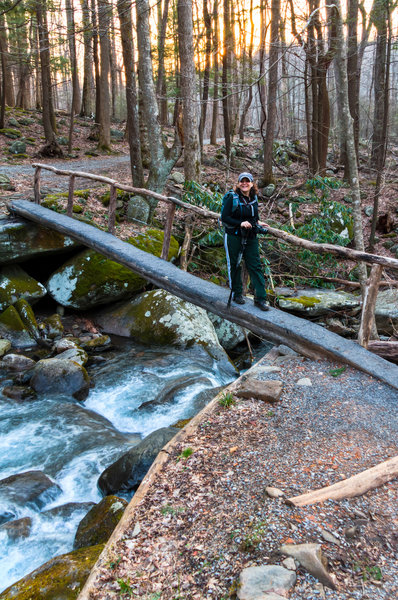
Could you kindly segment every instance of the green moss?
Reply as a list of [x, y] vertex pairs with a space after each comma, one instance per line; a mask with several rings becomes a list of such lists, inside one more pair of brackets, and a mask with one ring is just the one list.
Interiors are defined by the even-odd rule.
[[179, 429], [182, 429], [192, 420], [190, 419], [181, 419], [176, 423], [171, 426], [177, 428]]
[[23, 297], [28, 298], [32, 301], [37, 300], [44, 296], [46, 292], [43, 286], [30, 276], [22, 269], [17, 265], [10, 265], [2, 267], [0, 274], [0, 310], [4, 309], [8, 306], [15, 303], [19, 298]]
[[13, 332], [21, 332], [25, 331], [25, 327], [23, 322], [20, 317], [18, 312], [14, 306], [9, 306], [4, 312], [0, 314], [0, 324], [6, 329]]
[[301, 296], [297, 298], [287, 297], [288, 298], [282, 297], [281, 298], [290, 302], [296, 303], [308, 308], [313, 307], [321, 302], [319, 299], [314, 297]]
[[[122, 190], [117, 189], [117, 194], [116, 196], [117, 200], [124, 202], [128, 202], [130, 198], [131, 194]], [[102, 204], [106, 207], [109, 206], [110, 198], [110, 191], [108, 191], [99, 197]]]
[[49, 338], [53, 339], [63, 334], [64, 328], [60, 316], [56, 313], [44, 319], [45, 326], [46, 324], [47, 334]]
[[38, 337], [38, 325], [33, 311], [31, 307], [27, 301], [23, 297], [15, 303], [15, 307], [25, 327], [33, 337]]
[[98, 544], [106, 542], [121, 518], [128, 503], [125, 500], [113, 495], [104, 497], [102, 501], [94, 506], [85, 516], [79, 524], [74, 543], [74, 549], [90, 546], [94, 546]]
[[[160, 257], [161, 255], [164, 237], [164, 232], [158, 229], [147, 229], [144, 233], [141, 233], [134, 237], [129, 238], [127, 242], [140, 249], [150, 253], [155, 256]], [[177, 258], [179, 251], [179, 245], [177, 240], [172, 236], [171, 236], [168, 260], [172, 260], [173, 258]]]
[[37, 569], [5, 590], [0, 595], [0, 600], [76, 600], [89, 574], [104, 546], [103, 543], [95, 546], [88, 547], [55, 557], [41, 566]]
[[21, 133], [19, 130], [10, 128], [2, 128], [4, 129], [0, 129], [0, 134], [2, 134], [12, 139], [20, 138], [21, 137]]
[[87, 199], [89, 198], [91, 191], [90, 189], [80, 189], [82, 190], [77, 190], [74, 192], [74, 196], [78, 198]]
[[73, 208], [72, 209], [73, 213], [77, 214], [81, 214], [82, 213], [84, 209], [83, 208], [80, 204], [73, 204]]

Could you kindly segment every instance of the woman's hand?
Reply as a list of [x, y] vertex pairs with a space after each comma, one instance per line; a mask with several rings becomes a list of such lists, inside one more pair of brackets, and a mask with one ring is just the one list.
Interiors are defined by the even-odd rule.
[[245, 221], [241, 223], [241, 227], [247, 229], [251, 229], [252, 227], [251, 223], [249, 221]]

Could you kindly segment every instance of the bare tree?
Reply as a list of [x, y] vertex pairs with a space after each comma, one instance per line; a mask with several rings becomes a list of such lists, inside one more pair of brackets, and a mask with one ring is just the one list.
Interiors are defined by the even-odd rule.
[[267, 184], [274, 181], [272, 169], [272, 163], [273, 147], [277, 110], [277, 105], [276, 101], [277, 97], [278, 68], [279, 46], [279, 32], [280, 10], [280, 0], [272, 0], [271, 13], [272, 17], [271, 24], [271, 40], [269, 56], [269, 71], [268, 88], [267, 117], [266, 133], [264, 143], [264, 152], [263, 175], [264, 183]]

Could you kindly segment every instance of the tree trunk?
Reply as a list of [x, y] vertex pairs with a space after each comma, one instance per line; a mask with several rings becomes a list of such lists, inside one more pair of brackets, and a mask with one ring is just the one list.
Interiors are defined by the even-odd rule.
[[109, 91], [110, 55], [109, 30], [110, 24], [111, 5], [108, 0], [98, 0], [98, 23], [99, 35], [100, 57], [100, 90], [100, 113], [98, 121], [99, 128], [98, 148], [101, 150], [110, 151], [110, 95]]
[[78, 68], [76, 50], [75, 27], [74, 7], [73, 0], [65, 0], [66, 15], [67, 23], [67, 32], [69, 49], [71, 66], [72, 86], [72, 97], [71, 114], [78, 114], [80, 107], [80, 87], [78, 73]]
[[81, 0], [83, 34], [84, 49], [83, 70], [82, 105], [81, 103], [80, 116], [84, 116], [89, 117], [93, 111], [93, 95], [92, 91], [93, 85], [93, 72], [92, 68], [93, 58], [92, 47], [93, 35], [90, 18], [90, 12], [88, 0]]
[[199, 181], [200, 177], [200, 153], [197, 122], [196, 79], [194, 59], [193, 34], [192, 0], [178, 0], [177, 6], [180, 60], [181, 70], [181, 92], [183, 112], [184, 154], [184, 173], [186, 181]]
[[[179, 139], [175, 138], [174, 146], [170, 149], [165, 148], [162, 138], [162, 133], [158, 117], [158, 108], [153, 77], [149, 25], [149, 6], [147, 0], [136, 0], [137, 30], [137, 39], [139, 54], [139, 76], [143, 113], [148, 134], [148, 144], [150, 155], [149, 175], [147, 183], [148, 188], [158, 192], [162, 191], [167, 178], [180, 153]], [[157, 204], [157, 200], [151, 200], [151, 210], [150, 219], [152, 218], [154, 210]]]
[[229, 91], [228, 78], [230, 74], [231, 39], [230, 6], [229, 0], [223, 0], [223, 13], [224, 35], [224, 50], [222, 62], [222, 98], [223, 114], [224, 138], [227, 161], [230, 162], [231, 145], [230, 130], [229, 107]]
[[267, 109], [268, 117], [266, 127], [266, 133], [264, 143], [264, 165], [263, 177], [265, 185], [274, 182], [272, 167], [273, 144], [277, 111], [277, 105], [276, 101], [277, 95], [278, 69], [279, 43], [280, 0], [272, 0], [271, 12], [272, 16], [271, 25], [271, 42], [269, 56], [268, 102], [267, 103]]
[[91, 15], [93, 34], [93, 55], [95, 78], [95, 121], [98, 125], [100, 119], [101, 109], [101, 95], [100, 90], [101, 86], [100, 81], [100, 64], [98, 50], [98, 39], [99, 35], [97, 14], [96, 9], [96, 0], [91, 0]]
[[218, 0], [214, 0], [213, 13], [213, 21], [214, 25], [213, 38], [214, 72], [213, 101], [212, 122], [210, 137], [210, 142], [213, 146], [217, 144], [217, 136], [218, 114], [219, 105], [218, 98], [219, 71], [218, 52], [219, 41], [218, 18]]
[[203, 16], [205, 28], [206, 41], [205, 44], [205, 65], [203, 81], [203, 87], [201, 111], [199, 130], [199, 139], [201, 152], [203, 152], [203, 139], [206, 122], [208, 97], [209, 97], [210, 70], [211, 56], [211, 19], [207, 4], [208, 0], [203, 0]]
[[251, 83], [251, 78], [253, 74], [253, 53], [254, 31], [253, 6], [253, 0], [250, 0], [249, 16], [250, 20], [250, 37], [248, 53], [248, 73], [249, 75], [248, 79], [249, 83], [248, 88], [248, 94], [247, 99], [245, 104], [240, 118], [239, 131], [239, 139], [244, 140], [244, 129], [247, 116], [250, 107], [252, 102], [253, 96], [253, 89]]
[[46, 16], [46, 0], [38, 0], [35, 5], [35, 9], [38, 27], [40, 60], [41, 70], [41, 77], [43, 101], [43, 124], [46, 143], [44, 147], [40, 149], [40, 155], [48, 157], [55, 156], [62, 157], [63, 153], [56, 139], [55, 131], [53, 125], [53, 118], [54, 112], [53, 105], [50, 64], [50, 52], [49, 37]]
[[[363, 252], [364, 250], [363, 227], [362, 223], [361, 204], [357, 158], [355, 147], [355, 142], [353, 120], [350, 113], [348, 95], [347, 56], [343, 27], [340, 0], [336, 0], [337, 13], [336, 17], [336, 64], [339, 71], [341, 86], [339, 91], [342, 110], [341, 118], [346, 136], [345, 144], [347, 151], [347, 160], [351, 177], [350, 184], [353, 202], [354, 236], [356, 250]], [[367, 276], [367, 271], [364, 263], [359, 263], [359, 277], [363, 294]]]
[[132, 16], [130, 0], [118, 0], [117, 6], [120, 23], [121, 39], [126, 82], [127, 125], [127, 130], [130, 152], [130, 162], [133, 185], [139, 187], [143, 187], [144, 183], [144, 176], [142, 164], [138, 107], [136, 84], [136, 78], [134, 64], [134, 43], [132, 31]]
[[5, 20], [3, 13], [0, 16], [0, 35], [1, 53], [1, 57], [3, 73], [3, 77], [2, 82], [4, 98], [5, 103], [9, 106], [14, 106], [15, 102], [15, 98], [13, 86], [13, 75], [8, 61], [9, 55], [7, 35]]
[[167, 26], [169, 7], [169, 0], [164, 0], [163, 14], [162, 11], [162, 3], [159, 1], [158, 8], [158, 19], [159, 23], [158, 28], [158, 67], [156, 89], [158, 100], [160, 118], [160, 122], [163, 126], [168, 124], [168, 113], [167, 96], [165, 72], [165, 65], [164, 61], [165, 57], [165, 47]]

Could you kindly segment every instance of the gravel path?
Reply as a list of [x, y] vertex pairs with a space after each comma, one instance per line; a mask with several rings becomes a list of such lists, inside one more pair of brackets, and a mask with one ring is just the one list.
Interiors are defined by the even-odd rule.
[[[272, 405], [255, 400], [239, 400], [228, 409], [216, 403], [193, 433], [174, 447], [166, 464], [135, 511], [132, 520], [112, 548], [114, 559], [101, 569], [89, 597], [103, 600], [130, 597], [120, 591], [126, 583], [132, 597], [167, 600], [210, 599], [224, 600], [235, 597], [237, 579], [243, 567], [265, 564], [281, 564], [284, 557], [277, 552], [282, 543], [319, 542], [329, 563], [329, 569], [337, 582], [337, 592], [326, 588], [301, 568], [297, 568], [297, 582], [290, 596], [291, 600], [313, 600], [321, 598], [344, 600], [362, 599], [387, 600], [397, 597], [398, 588], [397, 557], [397, 512], [398, 488], [396, 480], [357, 498], [300, 508], [288, 506], [282, 498], [270, 499], [265, 492], [267, 485], [279, 488], [288, 496], [327, 485], [362, 471], [398, 453], [398, 435], [397, 392], [387, 385], [351, 368], [326, 361], [313, 361], [300, 357], [282, 356], [272, 360], [282, 371], [264, 374], [257, 367], [256, 378], [283, 380], [283, 393], [279, 403]], [[298, 380], [309, 377], [312, 386], [299, 385]], [[182, 452], [189, 447], [193, 452], [189, 458], [182, 458]], [[334, 535], [336, 543], [324, 541], [328, 534]]]

